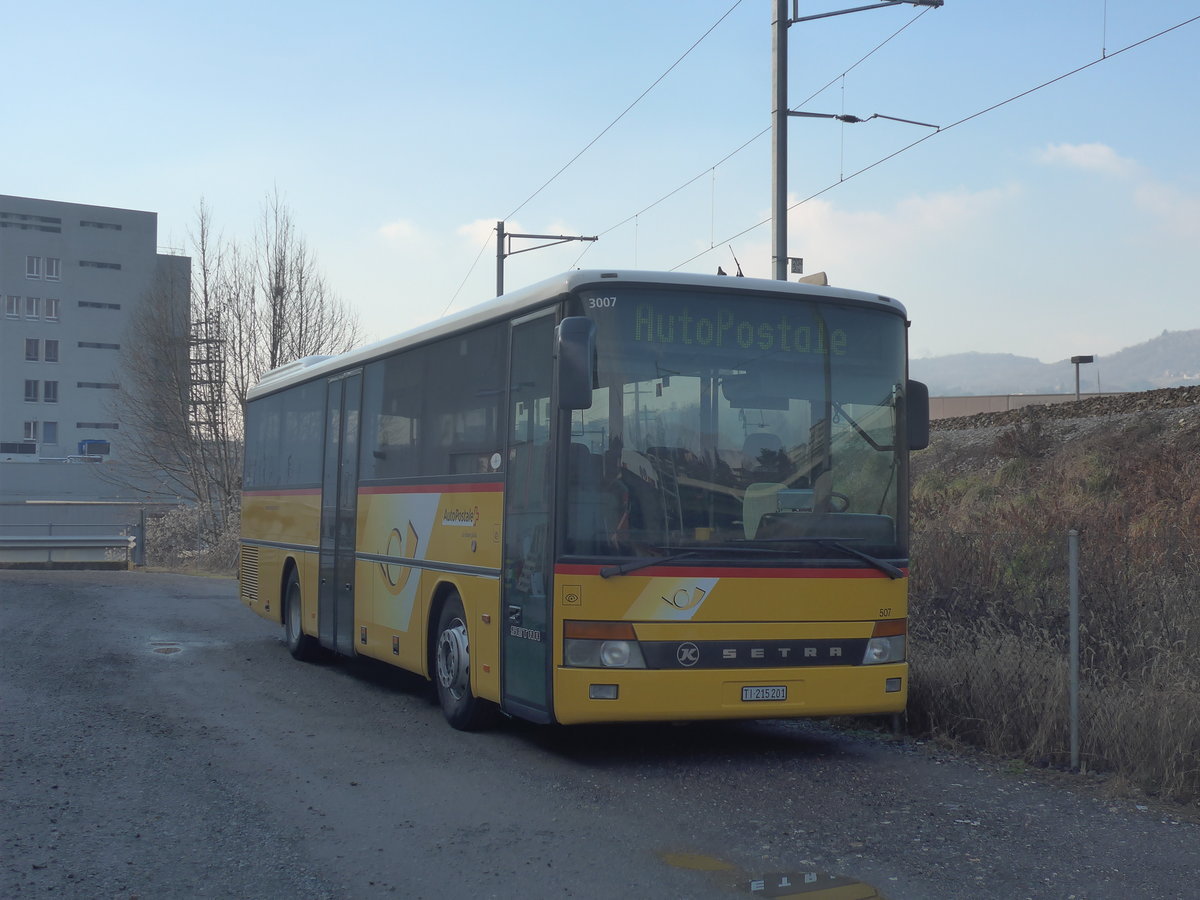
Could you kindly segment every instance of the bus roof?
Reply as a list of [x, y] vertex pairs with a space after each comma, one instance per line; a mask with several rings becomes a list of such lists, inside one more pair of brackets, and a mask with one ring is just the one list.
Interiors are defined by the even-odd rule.
[[732, 276], [635, 270], [593, 270], [570, 271], [495, 298], [396, 335], [336, 356], [309, 356], [272, 369], [248, 392], [247, 399], [251, 400], [295, 384], [365, 363], [403, 348], [447, 336], [483, 323], [513, 316], [539, 307], [570, 291], [590, 284], [609, 283], [643, 284], [743, 291], [784, 296], [844, 300], [878, 306], [905, 316], [905, 308], [898, 302], [883, 295], [812, 284]]

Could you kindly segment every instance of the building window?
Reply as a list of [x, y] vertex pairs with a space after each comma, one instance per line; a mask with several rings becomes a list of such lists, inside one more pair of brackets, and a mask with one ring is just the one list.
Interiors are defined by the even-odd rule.
[[38, 441], [38, 421], [24, 421], [24, 440], [29, 441]]
[[81, 220], [79, 224], [82, 227], [91, 227], [101, 229], [122, 230], [122, 225], [120, 224], [95, 221]]
[[47, 339], [45, 342], [45, 361], [55, 363], [59, 362], [59, 341], [55, 339]]
[[58, 403], [58, 381], [45, 381], [43, 384], [43, 401], [47, 403]]
[[89, 422], [76, 422], [76, 428], [115, 430], [119, 429], [119, 424], [117, 423]]
[[79, 260], [79, 267], [90, 267], [104, 269], [121, 270], [121, 263], [87, 260]]
[[76, 344], [79, 348], [97, 349], [103, 349], [116, 350], [120, 349], [120, 343], [91, 342], [81, 341]]
[[121, 309], [121, 304], [117, 303], [108, 303], [92, 301], [77, 301], [78, 308], [87, 308], [104, 309], [117, 310]]
[[42, 278], [42, 258], [38, 256], [27, 256], [27, 277], [37, 279]]
[[24, 395], [25, 402], [37, 402], [39, 398], [38, 381], [26, 379], [24, 383], [25, 388]]
[[48, 280], [60, 280], [60, 264], [61, 260], [58, 258], [45, 258], [45, 278]]
[[49, 445], [55, 445], [58, 443], [57, 438], [57, 422], [42, 422], [42, 443]]
[[51, 321], [58, 321], [59, 317], [60, 300], [53, 298], [46, 298], [44, 308], [44, 319]]
[[120, 383], [77, 382], [77, 387], [80, 388], [100, 389], [119, 390], [120, 388]]
[[6, 298], [5, 313], [6, 317], [11, 318], [18, 318], [20, 310], [20, 297], [9, 294]]
[[38, 361], [40, 358], [40, 340], [28, 337], [25, 341], [25, 361]]
[[40, 299], [36, 297], [25, 297], [25, 318], [30, 319], [35, 319], [39, 318]]

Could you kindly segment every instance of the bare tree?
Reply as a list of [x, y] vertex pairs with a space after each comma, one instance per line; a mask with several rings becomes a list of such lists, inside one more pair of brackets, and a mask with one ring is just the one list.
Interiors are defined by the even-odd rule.
[[160, 274], [129, 334], [125, 382], [117, 412], [128, 437], [122, 448], [130, 475], [142, 484], [149, 477], [165, 491], [196, 503], [199, 530], [214, 546], [238, 510], [242, 469], [243, 414], [248, 391], [269, 369], [308, 355], [345, 352], [362, 339], [356, 317], [330, 289], [305, 241], [297, 235], [291, 213], [276, 191], [266, 197], [258, 232], [249, 251], [215, 233], [209, 208], [201, 201], [190, 240], [192, 252], [190, 285], [179, 284], [187, 267], [160, 260]]
[[197, 213], [196, 229], [191, 236], [194, 251], [191, 286], [191, 318], [190, 322], [188, 420], [197, 473], [189, 493], [209, 514], [202, 514], [202, 529], [214, 535], [219, 534], [229, 513], [238, 507], [242, 465], [242, 398], [236, 391], [236, 379], [241, 362], [233, 355], [239, 348], [239, 299], [231, 289], [239, 283], [231, 268], [237, 261], [237, 255], [213, 231], [209, 210], [202, 200]]
[[[133, 318], [126, 344], [130, 351], [124, 355], [121, 390], [116, 401], [116, 412], [124, 433], [120, 448], [127, 472], [141, 489], [165, 495], [193, 495], [198, 463], [193, 436], [188, 419], [190, 383], [188, 368], [189, 324], [186, 285], [178, 282], [183, 277], [178, 266], [159, 266], [152, 288], [142, 300], [139, 314]], [[114, 470], [105, 468], [104, 475], [117, 475]]]
[[343, 352], [354, 346], [361, 337], [356, 315], [332, 292], [318, 267], [315, 255], [297, 233], [291, 212], [276, 190], [266, 197], [255, 242], [256, 282], [263, 299], [260, 319], [262, 342], [258, 349], [264, 354], [264, 371], [305, 356]]

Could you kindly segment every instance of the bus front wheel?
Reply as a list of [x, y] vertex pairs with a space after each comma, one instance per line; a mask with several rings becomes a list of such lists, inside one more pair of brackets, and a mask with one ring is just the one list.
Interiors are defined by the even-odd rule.
[[303, 661], [313, 661], [319, 657], [320, 649], [319, 642], [311, 636], [304, 633], [302, 625], [302, 599], [300, 583], [297, 572], [293, 569], [290, 573], [285, 592], [284, 624], [285, 642], [290, 653], [295, 659]]
[[437, 629], [435, 652], [436, 685], [439, 701], [446, 719], [456, 729], [470, 731], [485, 728], [495, 720], [496, 706], [473, 695], [470, 683], [470, 659], [469, 636], [463, 605], [458, 593], [448, 596], [440, 613]]

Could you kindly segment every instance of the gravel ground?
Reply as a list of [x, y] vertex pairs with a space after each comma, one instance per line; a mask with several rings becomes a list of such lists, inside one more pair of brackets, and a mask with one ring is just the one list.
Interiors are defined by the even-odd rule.
[[1193, 898], [1200, 864], [1200, 826], [1184, 810], [1107, 796], [1103, 782], [1038, 772], [922, 744], [802, 722], [555, 729], [510, 722], [487, 734], [451, 732], [419, 680], [365, 664], [303, 665], [288, 658], [275, 629], [239, 606], [233, 581], [144, 573], [0, 572], [0, 898], [28, 898], [712, 897], [763, 896], [782, 880], [833, 885], [833, 876], [871, 884], [892, 900], [974, 897]]

